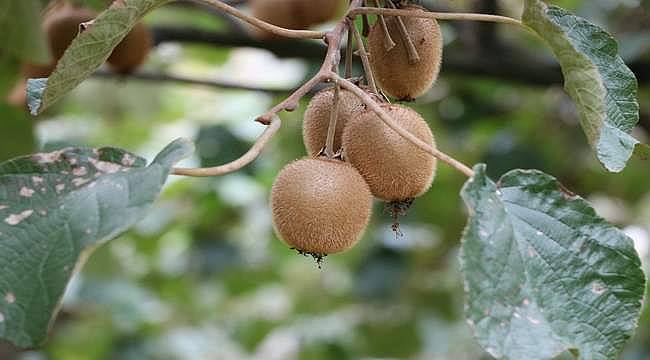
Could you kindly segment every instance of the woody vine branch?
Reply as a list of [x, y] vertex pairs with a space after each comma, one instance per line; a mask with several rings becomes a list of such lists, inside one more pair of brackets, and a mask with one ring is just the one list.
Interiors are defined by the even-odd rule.
[[[172, 174], [197, 177], [218, 176], [238, 170], [252, 161], [259, 155], [270, 139], [281, 126], [277, 114], [282, 111], [294, 111], [298, 106], [300, 99], [309, 93], [318, 83], [335, 81], [341, 88], [352, 92], [389, 127], [414, 145], [469, 177], [473, 176], [473, 171], [466, 165], [446, 154], [430, 146], [397, 124], [367, 93], [351, 82], [341, 77], [331, 70], [340, 63], [340, 49], [343, 36], [351, 33], [352, 38], [356, 41], [369, 85], [373, 88], [374, 82], [360, 35], [354, 26], [354, 16], [370, 14], [388, 16], [432, 18], [443, 20], [463, 20], [486, 21], [516, 25], [521, 25], [520, 20], [494, 15], [459, 13], [411, 12], [404, 10], [367, 7], [362, 7], [362, 0], [352, 0], [346, 15], [331, 31], [325, 32], [302, 30], [292, 30], [276, 26], [256, 18], [218, 0], [193, 0], [215, 8], [263, 30], [279, 36], [301, 39], [323, 39], [327, 45], [328, 49], [320, 69], [315, 75], [284, 100], [256, 119], [260, 123], [269, 126], [248, 152], [235, 161], [213, 168], [178, 168], [173, 170]], [[351, 54], [348, 48], [347, 54]]]

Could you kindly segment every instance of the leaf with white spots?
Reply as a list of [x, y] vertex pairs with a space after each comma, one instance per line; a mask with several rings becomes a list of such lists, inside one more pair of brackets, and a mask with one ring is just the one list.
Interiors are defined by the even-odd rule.
[[633, 153], [638, 141], [630, 135], [639, 119], [639, 105], [637, 99], [637, 81], [634, 74], [626, 65], [618, 53], [618, 46], [615, 39], [604, 30], [582, 18], [576, 16], [557, 6], [547, 5], [541, 0], [526, 0], [522, 21], [539, 35], [551, 48], [560, 63], [564, 77], [566, 90], [575, 102], [579, 112], [581, 124], [589, 142], [603, 166], [609, 171], [618, 172], [622, 170]]
[[184, 140], [177, 140], [165, 148], [150, 165], [146, 166], [144, 159], [116, 148], [66, 148], [58, 151], [21, 157], [0, 164], [0, 337], [24, 348], [35, 347], [44, 342], [69, 280], [95, 248], [130, 228], [144, 215], [158, 195], [170, 172], [172, 165], [192, 151], [192, 145]]
[[512, 359], [550, 359], [567, 350], [577, 351], [583, 359], [614, 359], [636, 328], [645, 288], [645, 278], [632, 240], [621, 231], [599, 217], [586, 201], [565, 189], [556, 179], [539, 171], [512, 170], [495, 183], [486, 176], [485, 165], [476, 165], [474, 175], [464, 186], [462, 196], [469, 209], [470, 217], [462, 239], [461, 259], [466, 291], [466, 316], [480, 344], [494, 357]]

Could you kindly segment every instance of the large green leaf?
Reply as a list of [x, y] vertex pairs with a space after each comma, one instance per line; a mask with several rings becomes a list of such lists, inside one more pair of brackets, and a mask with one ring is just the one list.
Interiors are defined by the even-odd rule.
[[485, 165], [476, 165], [475, 176], [465, 184], [462, 195], [470, 211], [470, 218], [462, 240], [461, 259], [465, 279], [467, 319], [484, 349], [497, 358], [520, 359], [549, 359], [567, 350], [577, 351], [583, 359], [614, 359], [637, 325], [644, 293], [645, 279], [632, 240], [618, 229], [604, 221], [585, 200], [569, 192], [553, 177], [538, 171], [514, 170], [504, 175], [496, 184], [486, 176]]
[[583, 19], [555, 6], [547, 6], [542, 0], [526, 0], [522, 21], [546, 41], [560, 62], [565, 80], [565, 89], [577, 104], [583, 129], [600, 162], [610, 171], [619, 172], [624, 168], [638, 141], [630, 135], [639, 118], [639, 106], [637, 100], [637, 82], [635, 76], [618, 54], [618, 44], [607, 32]]
[[89, 27], [75, 38], [57, 64], [55, 71], [46, 79], [28, 80], [28, 94], [29, 106], [32, 114], [37, 115], [64, 96], [96, 71], [107, 59], [112, 51], [131, 30], [136, 23], [148, 12], [172, 0], [120, 0], [113, 3], [110, 8], [100, 14]]
[[113, 148], [92, 149], [86, 148], [68, 148], [54, 152], [22, 157], [0, 164], [0, 270], [0, 338], [8, 340], [20, 347], [33, 347], [42, 343], [55, 316], [65, 289], [71, 277], [81, 266], [92, 250], [128, 229], [144, 215], [158, 195], [174, 163], [192, 151], [192, 145], [183, 140], [177, 140], [164, 149], [149, 166], [145, 166], [145, 160], [125, 151]]
[[12, 55], [20, 59], [40, 63], [45, 63], [49, 62], [50, 56], [43, 32], [39, 26], [42, 6], [39, 0], [2, 0], [0, 3], [0, 44], [2, 44], [2, 51], [6, 51], [9, 54], [0, 54], [0, 56]]

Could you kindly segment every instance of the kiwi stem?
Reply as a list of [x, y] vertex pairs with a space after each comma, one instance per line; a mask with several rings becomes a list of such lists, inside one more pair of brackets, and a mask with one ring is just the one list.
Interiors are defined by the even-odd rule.
[[281, 121], [278, 116], [274, 116], [270, 124], [260, 136], [252, 147], [246, 153], [236, 160], [220, 166], [208, 168], [176, 168], [172, 169], [172, 174], [196, 177], [206, 177], [224, 175], [238, 170], [249, 164], [256, 159], [272, 137], [277, 132], [281, 126]]
[[352, 78], [353, 63], [354, 41], [353, 33], [348, 28], [347, 35], [347, 41], [345, 57], [345, 78]]
[[263, 30], [271, 33], [275, 35], [289, 38], [304, 39], [321, 39], [325, 37], [326, 33], [324, 32], [304, 30], [292, 30], [277, 26], [269, 23], [247, 14], [221, 1], [215, 0], [193, 0], [196, 2], [204, 4], [217, 9]]
[[[386, 51], [388, 51], [392, 50], [395, 46], [396, 45], [390, 34], [389, 30], [384, 17], [383, 15], [378, 15], [378, 20], [381, 27], [382, 31], [384, 34], [384, 47]], [[382, 8], [381, 7], [377, 0], [373, 0], [373, 3], [375, 7], [380, 8]]]
[[368, 84], [368, 85], [373, 93], [378, 93], [376, 83], [372, 71], [366, 50], [361, 35], [356, 28], [354, 23], [352, 20], [348, 20], [349, 30], [353, 33], [358, 49], [359, 56], [361, 57], [362, 63]]
[[409, 10], [366, 7], [358, 7], [360, 8], [351, 9], [348, 13], [349, 18], [359, 15], [365, 15], [372, 14], [376, 15], [408, 17], [427, 18], [442, 20], [459, 20], [476, 21], [502, 23], [512, 25], [523, 26], [522, 22], [516, 19], [504, 16], [493, 15], [473, 13], [432, 12], [424, 11], [418, 11], [414, 12]]
[[340, 85], [338, 81], [334, 80], [335, 84], [333, 98], [333, 105], [330, 112], [330, 119], [329, 123], [327, 136], [326, 141], [325, 154], [328, 158], [332, 158], [335, 156], [334, 141], [338, 116], [339, 104]]
[[[405, 46], [407, 51], [410, 65], [417, 64], [420, 60], [419, 54], [402, 18], [398, 16], [396, 19], [401, 39]], [[392, 1], [387, 1], [388, 5], [394, 9], [396, 8]]]
[[338, 82], [342, 88], [353, 93], [374, 112], [376, 113], [385, 124], [404, 138], [422, 150], [434, 156], [434, 157], [447, 164], [469, 177], [473, 177], [474, 173], [471, 168], [450, 156], [429, 145], [417, 137], [407, 130], [398, 125], [392, 117], [376, 102], [364, 91], [349, 81], [344, 79], [332, 72], [330, 77]]

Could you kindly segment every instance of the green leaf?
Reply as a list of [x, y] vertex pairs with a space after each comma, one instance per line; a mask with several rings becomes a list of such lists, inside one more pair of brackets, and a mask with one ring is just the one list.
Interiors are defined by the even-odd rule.
[[146, 13], [172, 0], [122, 0], [114, 2], [110, 8], [100, 14], [89, 27], [75, 38], [58, 62], [55, 70], [48, 79], [43, 81], [28, 80], [28, 91], [31, 95], [28, 100], [30, 109], [33, 115], [37, 115], [56, 102], [90, 76], [107, 60], [113, 50], [131, 30]]
[[576, 103], [580, 116], [581, 124], [590, 144], [597, 154], [598, 159], [608, 171], [617, 172], [622, 170], [631, 156], [638, 141], [629, 135], [639, 119], [639, 106], [637, 100], [637, 82], [635, 76], [618, 54], [618, 44], [607, 32], [583, 19], [555, 6], [547, 6], [542, 0], [526, 0], [523, 18], [523, 22], [538, 34], [551, 48], [561, 65], [565, 81], [565, 89]]
[[0, 4], [0, 40], [3, 50], [20, 59], [38, 63], [47, 63], [51, 60], [45, 37], [40, 27], [41, 17], [42, 6], [39, 0], [2, 0]]
[[20, 347], [33, 347], [42, 344], [59, 307], [65, 289], [70, 279], [95, 248], [130, 228], [144, 215], [158, 195], [170, 171], [172, 164], [189, 154], [194, 148], [186, 140], [177, 140], [165, 148], [150, 165], [145, 167], [145, 160], [125, 151], [113, 148], [90, 149], [86, 148], [66, 148], [55, 152], [38, 154], [19, 158], [0, 164], [0, 270], [0, 338], [10, 341]]
[[475, 176], [464, 185], [462, 196], [469, 209], [470, 218], [463, 236], [460, 256], [465, 280], [467, 320], [483, 348], [496, 358], [521, 359], [549, 359], [567, 350], [578, 351], [583, 359], [616, 359], [618, 353], [636, 328], [644, 294], [645, 280], [632, 240], [622, 232], [599, 217], [586, 201], [565, 189], [556, 179], [539, 171], [514, 170], [504, 175], [496, 184], [486, 176], [485, 165], [476, 165]]

